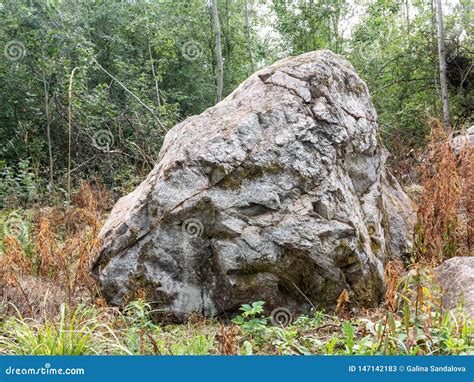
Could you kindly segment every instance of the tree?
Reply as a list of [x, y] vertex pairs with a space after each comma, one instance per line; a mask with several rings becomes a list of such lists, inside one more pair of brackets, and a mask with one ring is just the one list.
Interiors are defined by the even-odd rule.
[[349, 5], [347, 2], [340, 0], [327, 0], [323, 1], [305, 0], [297, 1], [279, 0], [275, 0], [271, 2], [273, 10], [276, 16], [276, 24], [275, 26], [279, 33], [287, 38], [289, 47], [293, 54], [298, 54], [319, 49], [330, 49], [337, 53], [341, 52], [343, 37], [339, 28], [342, 20], [348, 15]]
[[248, 8], [248, 4], [247, 0], [244, 0], [244, 8], [246, 27], [246, 31], [247, 43], [249, 59], [252, 73], [255, 72], [255, 65], [252, 50], [252, 43], [250, 29], [250, 25]]
[[[46, 131], [48, 151], [49, 167], [49, 182], [52, 186], [54, 177], [54, 165], [52, 152], [51, 129], [51, 117], [49, 107], [49, 93], [50, 81], [47, 80], [45, 72], [43, 70], [42, 75], [42, 79], [44, 90], [44, 103], [45, 103], [44, 107], [46, 123]], [[44, 53], [44, 49], [42, 49], [42, 59], [45, 60]]]
[[216, 103], [220, 102], [222, 98], [223, 78], [223, 62], [222, 58], [221, 35], [220, 24], [217, 5], [217, 0], [212, 0], [212, 13], [214, 25], [215, 37], [215, 41], [217, 64], [216, 92]]
[[[231, 92], [256, 69], [282, 58], [318, 49], [330, 49], [348, 58], [369, 87], [377, 113], [382, 139], [392, 152], [423, 145], [428, 131], [427, 119], [441, 110], [440, 63], [445, 61], [446, 74], [445, 95], [449, 94], [449, 113], [453, 130], [470, 124], [474, 96], [472, 18], [471, 0], [460, 0], [452, 12], [444, 12], [442, 20], [446, 58], [440, 61], [438, 52], [436, 0], [425, 2], [373, 0], [364, 3], [339, 0], [233, 0], [79, 1], [75, 0], [31, 1], [3, 0], [0, 7], [2, 48], [0, 63], [0, 182], [7, 166], [13, 173], [22, 171], [22, 163], [29, 163], [37, 176], [55, 184], [47, 188], [53, 192], [66, 188], [68, 173], [71, 177], [71, 192], [82, 179], [97, 179], [117, 193], [137, 182], [154, 165], [167, 129], [186, 117], [200, 113]], [[71, 173], [68, 168], [68, 80], [73, 67], [80, 67], [74, 79], [71, 161]], [[105, 149], [96, 141], [104, 136]]]
[[441, 91], [443, 114], [444, 125], [445, 131], [449, 133], [451, 130], [451, 121], [449, 111], [449, 100], [446, 73], [446, 64], [445, 43], [442, 8], [441, 0], [437, 0], [437, 16], [438, 38], [438, 55], [439, 61], [440, 79]]

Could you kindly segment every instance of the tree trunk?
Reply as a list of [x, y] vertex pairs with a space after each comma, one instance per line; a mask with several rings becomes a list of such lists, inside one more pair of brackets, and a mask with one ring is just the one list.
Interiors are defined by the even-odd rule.
[[446, 67], [445, 48], [444, 35], [443, 24], [442, 7], [441, 0], [437, 0], [437, 16], [438, 38], [438, 52], [440, 75], [441, 95], [442, 99], [443, 113], [444, 127], [446, 132], [449, 133], [451, 130], [451, 123], [449, 111], [449, 104], [447, 84], [446, 73]]
[[155, 87], [157, 103], [157, 106], [160, 107], [161, 105], [159, 90], [159, 86], [154, 64], [154, 60], [152, 54], [151, 45], [149, 41], [148, 44], [148, 48], [151, 66], [152, 75], [155, 83]]
[[256, 72], [255, 71], [255, 65], [253, 57], [252, 48], [252, 43], [250, 29], [250, 24], [249, 17], [247, 0], [244, 0], [245, 19], [246, 23], [246, 28], [247, 42], [249, 58], [252, 73]]
[[68, 206], [70, 206], [71, 190], [71, 159], [72, 137], [72, 102], [73, 80], [75, 72], [79, 69], [79, 67], [75, 67], [70, 74], [68, 90], [68, 163], [67, 184]]
[[433, 65], [433, 80], [435, 89], [435, 93], [433, 99], [433, 109], [434, 115], [438, 116], [438, 98], [440, 94], [440, 91], [438, 83], [438, 72], [439, 66], [436, 61], [437, 57], [437, 39], [435, 38], [436, 34], [436, 10], [434, 2], [437, 0], [430, 0], [431, 14], [431, 35], [432, 37], [431, 42], [431, 46]]
[[51, 119], [49, 107], [49, 84], [47, 83], [45, 74], [43, 73], [44, 97], [45, 107], [46, 127], [47, 143], [48, 147], [49, 165], [49, 183], [53, 185], [53, 177], [54, 173], [53, 162], [52, 150], [51, 131]]
[[410, 25], [409, 8], [409, 0], [405, 0], [405, 4], [406, 18], [407, 30], [409, 36], [410, 33]]
[[[52, 186], [54, 173], [52, 150], [51, 131], [51, 116], [49, 106], [49, 94], [50, 82], [47, 81], [45, 72], [43, 69], [42, 75], [42, 79], [44, 90], [45, 115], [46, 119], [46, 135], [48, 148], [49, 166], [49, 182]], [[42, 53], [43, 61], [45, 61], [45, 56], [43, 48]]]
[[227, 59], [226, 72], [227, 78], [232, 78], [232, 55], [231, 32], [230, 34], [231, 29], [229, 23], [229, 0], [225, 1], [226, 24], [226, 28], [223, 27], [224, 24], [221, 11], [221, 15], [220, 22], [221, 27], [222, 35], [225, 41]]
[[216, 103], [220, 102], [222, 98], [223, 78], [223, 64], [222, 57], [221, 38], [221, 34], [219, 18], [217, 6], [217, 0], [212, 0], [212, 12], [214, 24], [216, 43], [217, 68], [216, 93]]

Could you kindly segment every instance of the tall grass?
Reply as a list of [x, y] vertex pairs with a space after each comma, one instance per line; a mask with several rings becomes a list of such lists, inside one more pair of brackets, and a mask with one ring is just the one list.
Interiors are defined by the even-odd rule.
[[117, 337], [110, 328], [96, 316], [92, 307], [80, 306], [75, 309], [71, 309], [63, 303], [60, 310], [60, 314], [58, 320], [47, 320], [42, 323], [37, 323], [33, 318], [24, 318], [18, 311], [16, 316], [10, 318], [3, 324], [0, 334], [0, 349], [4, 354], [27, 355], [75, 355], [108, 354], [115, 352], [129, 354], [128, 349], [121, 345]]

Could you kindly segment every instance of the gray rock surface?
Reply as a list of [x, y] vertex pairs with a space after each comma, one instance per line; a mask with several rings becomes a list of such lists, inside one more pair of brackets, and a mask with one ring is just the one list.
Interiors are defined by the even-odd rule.
[[464, 149], [469, 147], [474, 148], [474, 125], [472, 126], [471, 126], [465, 131], [459, 135], [454, 137], [452, 141], [452, 146], [455, 153], [458, 154]]
[[363, 307], [374, 307], [382, 300], [384, 292], [383, 267], [390, 257], [398, 257], [409, 247], [414, 216], [409, 200], [396, 181], [385, 169], [386, 152], [380, 143], [377, 131], [376, 114], [366, 86], [349, 62], [329, 51], [317, 51], [282, 60], [254, 74], [219, 104], [174, 126], [167, 134], [156, 166], [138, 188], [118, 201], [101, 232], [101, 250], [91, 268], [109, 303], [120, 305], [138, 288], [144, 288], [159, 311], [167, 312], [173, 319], [184, 320], [194, 311], [208, 316], [236, 311], [241, 304], [259, 300], [266, 301], [266, 308], [285, 307], [296, 314], [314, 308], [333, 309], [340, 293], [345, 289], [349, 291], [352, 304]]
[[470, 256], [464, 257], [455, 257], [448, 260], [441, 264], [435, 271], [437, 278], [441, 284], [443, 296], [442, 300], [444, 309], [456, 309], [463, 303], [465, 312], [472, 318], [474, 318], [474, 257]]

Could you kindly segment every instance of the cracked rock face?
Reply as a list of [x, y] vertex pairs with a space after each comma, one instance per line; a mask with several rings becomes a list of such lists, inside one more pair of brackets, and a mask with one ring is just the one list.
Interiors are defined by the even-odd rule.
[[394, 178], [385, 171], [385, 160], [387, 155], [378, 138], [376, 116], [367, 88], [348, 61], [328, 51], [318, 51], [283, 60], [254, 74], [218, 105], [173, 127], [167, 134], [156, 166], [138, 188], [118, 201], [100, 234], [101, 250], [91, 267], [107, 301], [120, 306], [138, 289], [144, 289], [156, 308], [177, 320], [185, 320], [193, 311], [209, 316], [236, 311], [241, 304], [263, 299], [267, 308], [285, 307], [295, 314], [315, 308], [333, 309], [341, 292], [347, 288], [351, 304], [362, 307], [374, 307], [382, 300], [384, 292], [383, 267], [390, 257], [400, 257], [409, 245], [414, 215], [408, 199]]

